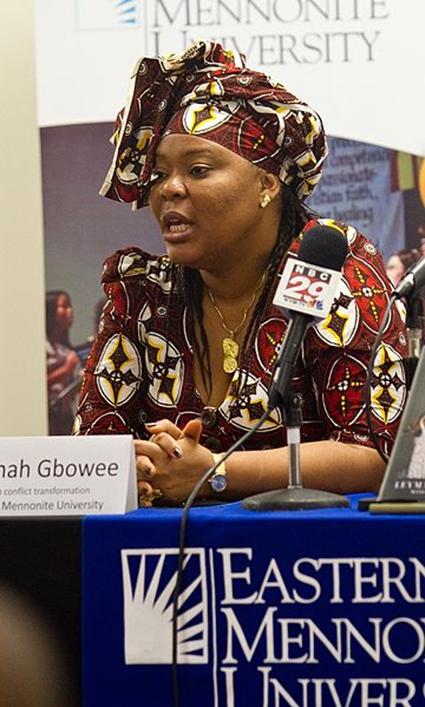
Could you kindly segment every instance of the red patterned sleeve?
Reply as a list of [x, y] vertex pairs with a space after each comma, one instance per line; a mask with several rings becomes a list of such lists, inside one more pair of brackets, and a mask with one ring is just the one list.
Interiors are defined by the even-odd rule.
[[304, 351], [305, 363], [312, 372], [319, 412], [329, 439], [375, 447], [371, 436], [366, 413], [366, 400], [370, 401], [373, 430], [385, 452], [390, 453], [400, 419], [406, 395], [405, 375], [406, 339], [403, 308], [399, 303], [392, 307], [391, 317], [376, 355], [370, 389], [366, 390], [367, 369], [372, 347], [389, 301], [390, 284], [386, 276], [383, 261], [375, 246], [351, 227], [343, 227], [349, 244], [349, 253], [345, 262], [340, 290], [329, 315], [322, 323], [313, 326], [306, 339]]
[[138, 334], [138, 315], [144, 303], [149, 306], [150, 288], [145, 276], [151, 257], [136, 248], [119, 251], [105, 261], [102, 279], [103, 287], [108, 299], [103, 311], [95, 341], [87, 362], [73, 433], [77, 435], [106, 434], [131, 434], [136, 437], [144, 436], [144, 427], [140, 412], [141, 402], [144, 396], [143, 356], [144, 350], [143, 344]]

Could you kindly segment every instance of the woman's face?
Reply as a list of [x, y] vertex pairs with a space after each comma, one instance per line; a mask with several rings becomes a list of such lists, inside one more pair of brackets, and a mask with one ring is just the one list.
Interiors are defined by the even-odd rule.
[[405, 270], [403, 264], [398, 256], [394, 255], [389, 258], [386, 267], [386, 272], [388, 277], [395, 287], [398, 284], [404, 274]]
[[71, 302], [68, 296], [63, 293], [58, 296], [56, 308], [56, 325], [62, 329], [69, 329], [73, 322], [73, 310]]
[[271, 211], [276, 208], [276, 204], [260, 209], [260, 199], [264, 189], [264, 179], [275, 179], [241, 157], [213, 142], [189, 135], [172, 134], [163, 138], [157, 150], [154, 173], [158, 178], [151, 190], [149, 202], [152, 211], [159, 223], [168, 254], [172, 261], [192, 267], [211, 271], [230, 268], [236, 263], [266, 249], [269, 254], [276, 240], [277, 230], [270, 232]]

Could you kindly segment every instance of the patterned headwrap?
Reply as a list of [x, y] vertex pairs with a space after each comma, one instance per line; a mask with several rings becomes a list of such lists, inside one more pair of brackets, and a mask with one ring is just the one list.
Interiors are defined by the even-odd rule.
[[163, 57], [140, 59], [133, 72], [131, 89], [127, 105], [119, 115], [113, 140], [116, 145], [113, 161], [100, 193], [118, 201], [131, 202], [134, 209], [146, 205], [150, 187], [154, 180], [152, 173], [157, 145], [164, 136], [171, 133], [189, 134], [213, 141], [243, 157], [252, 163], [277, 176], [294, 190], [301, 201], [308, 196], [319, 181], [327, 147], [321, 119], [307, 104], [299, 100], [281, 84], [273, 81], [264, 74], [246, 68], [244, 55], [224, 50], [219, 43], [199, 41], [180, 54], [173, 54]]

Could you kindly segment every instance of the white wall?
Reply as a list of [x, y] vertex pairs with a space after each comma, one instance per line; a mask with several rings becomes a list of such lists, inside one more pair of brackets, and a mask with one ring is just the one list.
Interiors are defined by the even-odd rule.
[[1, 93], [0, 128], [0, 331], [0, 435], [5, 436], [46, 434], [47, 426], [45, 368], [44, 307], [44, 269], [39, 135], [36, 114], [33, 7], [33, 0], [19, 0], [19, 2], [0, 2], [0, 85]]

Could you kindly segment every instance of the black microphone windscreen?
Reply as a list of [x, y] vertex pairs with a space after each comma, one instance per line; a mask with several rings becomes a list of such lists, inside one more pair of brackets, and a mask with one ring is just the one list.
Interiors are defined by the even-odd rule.
[[348, 252], [348, 246], [347, 239], [340, 230], [334, 227], [322, 225], [317, 225], [306, 231], [301, 242], [298, 254], [299, 259], [305, 262], [314, 265], [331, 269], [337, 271], [341, 270]]

